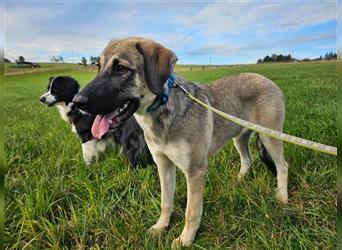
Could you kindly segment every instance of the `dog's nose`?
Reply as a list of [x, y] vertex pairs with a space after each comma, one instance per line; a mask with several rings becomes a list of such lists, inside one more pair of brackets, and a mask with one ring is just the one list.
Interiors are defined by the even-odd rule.
[[79, 95], [77, 95], [73, 98], [73, 102], [78, 108], [83, 109], [87, 106], [88, 100], [88, 98], [86, 96], [78, 94]]
[[41, 96], [39, 100], [41, 101], [39, 102], [45, 103], [46, 101], [46, 97], [45, 96]]

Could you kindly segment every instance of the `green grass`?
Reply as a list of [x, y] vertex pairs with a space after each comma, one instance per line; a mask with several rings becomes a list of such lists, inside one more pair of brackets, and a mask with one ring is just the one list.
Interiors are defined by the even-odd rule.
[[[169, 231], [157, 238], [149, 238], [145, 231], [156, 222], [159, 212], [160, 187], [156, 168], [152, 166], [133, 170], [129, 168], [124, 158], [116, 154], [115, 150], [108, 151], [99, 161], [90, 167], [85, 166], [82, 159], [80, 143], [67, 124], [62, 121], [55, 109], [49, 109], [40, 104], [38, 98], [46, 89], [48, 77], [52, 75], [72, 75], [84, 85], [94, 77], [96, 71], [81, 71], [76, 67], [51, 69], [47, 72], [37, 72], [6, 77], [5, 94], [5, 141], [6, 163], [5, 186], [6, 190], [5, 209], [5, 248], [10, 249], [82, 248], [107, 249], [168, 249], [173, 239], [180, 234], [184, 223], [184, 212], [186, 204], [186, 184], [183, 175], [178, 171], [174, 213]], [[207, 178], [202, 223], [192, 249], [336, 249], [336, 158], [295, 146], [286, 144], [285, 149], [286, 158], [289, 164], [289, 205], [279, 205], [274, 198], [275, 179], [260, 161], [253, 144], [252, 149], [254, 160], [252, 172], [240, 183], [236, 177], [240, 166], [238, 155], [230, 142], [221, 152], [211, 159]], [[243, 72], [257, 72], [269, 77], [281, 87], [286, 97], [287, 111], [284, 131], [291, 134], [331, 145], [337, 145], [335, 120], [337, 93], [336, 62], [326, 63], [275, 64], [209, 68], [179, 66], [176, 70], [188, 79], [206, 83], [227, 75]]]

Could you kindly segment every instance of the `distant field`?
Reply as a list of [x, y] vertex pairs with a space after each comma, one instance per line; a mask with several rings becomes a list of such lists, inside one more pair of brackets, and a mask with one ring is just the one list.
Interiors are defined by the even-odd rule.
[[[7, 64], [5, 70], [5, 145], [6, 161], [5, 186], [6, 190], [5, 209], [5, 248], [10, 249], [62, 249], [168, 249], [173, 239], [180, 234], [184, 223], [184, 212], [186, 204], [186, 184], [183, 175], [178, 171], [174, 214], [172, 218], [170, 230], [158, 238], [151, 239], [145, 234], [147, 229], [156, 222], [159, 212], [160, 187], [157, 172], [154, 166], [131, 170], [122, 156], [118, 156], [114, 150], [110, 151], [91, 167], [86, 167], [83, 163], [79, 141], [71, 132], [68, 124], [62, 121], [54, 108], [49, 109], [39, 103], [39, 96], [46, 90], [47, 80], [51, 75], [69, 75], [75, 77], [83, 86], [96, 75], [96, 68], [86, 68], [77, 65], [47, 64], [39, 69], [16, 69]], [[274, 198], [275, 179], [260, 161], [252, 141], [251, 147], [254, 158], [253, 169], [244, 181], [238, 182], [237, 175], [240, 166], [238, 154], [230, 143], [218, 154], [211, 158], [207, 178], [202, 224], [192, 249], [336, 249], [336, 158], [285, 143], [285, 155], [289, 165], [289, 205], [279, 205]], [[336, 62], [316, 63], [269, 64], [219, 67], [213, 66], [176, 66], [176, 72], [191, 80], [206, 83], [224, 76], [244, 72], [255, 72], [265, 75], [280, 86], [286, 98], [286, 119], [284, 131], [297, 136], [335, 146], [337, 142], [335, 120], [337, 92]]]
[[16, 68], [16, 64], [14, 63], [6, 63], [5, 66], [5, 76], [9, 76], [36, 73], [44, 72], [59, 71], [67, 71], [71, 70], [82, 71], [96, 71], [98, 67], [94, 66], [84, 66], [75, 64], [65, 63], [37, 63], [42, 67], [38, 68]]

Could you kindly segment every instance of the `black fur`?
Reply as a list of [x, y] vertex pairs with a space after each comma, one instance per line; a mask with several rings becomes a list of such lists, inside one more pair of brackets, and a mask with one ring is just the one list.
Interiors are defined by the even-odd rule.
[[52, 89], [51, 90], [51, 92], [56, 98], [56, 102], [63, 102], [67, 105], [71, 102], [74, 97], [79, 91], [80, 86], [79, 85], [76, 80], [70, 77], [66, 76], [58, 76], [56, 77], [50, 77], [49, 79], [48, 90]]
[[276, 166], [272, 158], [263, 144], [260, 138], [259, 139], [259, 135], [257, 135], [256, 143], [259, 153], [259, 155], [261, 159], [265, 164], [270, 171], [276, 176], [277, 176], [277, 173]]
[[128, 120], [123, 123], [120, 127], [108, 132], [114, 137], [115, 142], [119, 144], [123, 147], [123, 151], [126, 157], [130, 162], [132, 166], [141, 165], [148, 165], [153, 163], [152, 155], [151, 155], [146, 143], [143, 135], [143, 131], [133, 116], [131, 116]]
[[[153, 163], [152, 157], [150, 153], [144, 138], [143, 132], [133, 116], [117, 128], [113, 130], [111, 130], [105, 135], [103, 139], [109, 139], [123, 147], [123, 152], [126, 158], [133, 167], [140, 165], [145, 166]], [[79, 91], [79, 85], [75, 79], [67, 76], [49, 77], [48, 91], [56, 97], [55, 103], [59, 102], [63, 102], [67, 105], [71, 102], [73, 98]], [[75, 126], [77, 134], [83, 144], [84, 143], [93, 139], [94, 139], [91, 132], [91, 128], [96, 116], [89, 113], [82, 112], [72, 103], [71, 110], [67, 115], [71, 124]], [[51, 87], [52, 80], [53, 82]]]

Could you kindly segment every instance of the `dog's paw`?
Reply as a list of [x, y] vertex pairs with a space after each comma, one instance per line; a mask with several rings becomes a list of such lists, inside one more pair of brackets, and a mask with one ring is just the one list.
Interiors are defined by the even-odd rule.
[[155, 225], [153, 226], [147, 230], [147, 234], [150, 236], [154, 236], [152, 237], [158, 236], [165, 232], [167, 229], [167, 227], [160, 227], [157, 225]]
[[97, 151], [101, 153], [105, 152], [107, 144], [106, 141], [102, 140], [100, 141], [98, 141], [97, 144]]
[[174, 239], [171, 246], [172, 249], [180, 249], [183, 245], [182, 241], [181, 240], [179, 236], [177, 239], [176, 237], [175, 241]]
[[244, 166], [242, 165], [240, 170], [237, 176], [239, 181], [243, 179], [244, 179], [244, 178], [248, 173], [250, 169], [250, 166]]
[[92, 165], [93, 161], [92, 159], [84, 158], [84, 163], [85, 161], [86, 166], [88, 166]]
[[180, 236], [174, 240], [173, 241], [171, 247], [173, 249], [180, 249], [182, 247], [187, 247], [191, 246], [192, 242], [193, 241], [184, 241], [180, 238], [182, 237]]
[[241, 174], [240, 171], [237, 176], [238, 180], [238, 181], [242, 181], [244, 178], [245, 174]]
[[288, 196], [287, 191], [284, 191], [282, 192], [278, 190], [276, 192], [276, 198], [279, 202], [283, 204], [287, 204], [288, 202]]
[[96, 157], [94, 156], [83, 156], [84, 161], [87, 166], [89, 166], [93, 164], [96, 159]]

